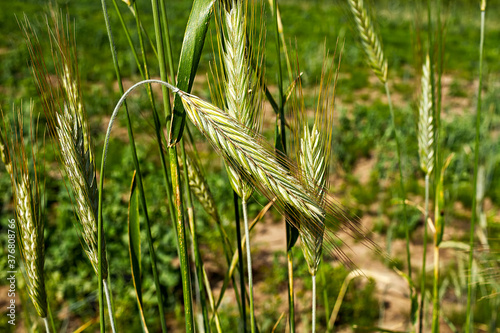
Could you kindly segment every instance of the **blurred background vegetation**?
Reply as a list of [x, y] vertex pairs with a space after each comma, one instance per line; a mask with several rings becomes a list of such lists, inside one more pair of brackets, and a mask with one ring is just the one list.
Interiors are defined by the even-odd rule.
[[[398, 194], [394, 143], [387, 128], [389, 113], [382, 88], [366, 66], [346, 3], [338, 0], [281, 0], [279, 4], [293, 62], [297, 56], [303, 76], [307, 107], [313, 108], [321, 71], [325, 46], [333, 52], [338, 37], [344, 46], [337, 90], [334, 131], [332, 191], [342, 203], [361, 217], [371, 216], [373, 232], [390, 240], [404, 237], [403, 223], [388, 223], [403, 214], [393, 200]], [[451, 1], [445, 1], [445, 49], [443, 87], [443, 116], [445, 156], [454, 151], [455, 157], [446, 174], [447, 223], [453, 227], [444, 237], [449, 240], [466, 240], [472, 199], [473, 142], [478, 65], [479, 13], [477, 1]], [[96, 278], [83, 252], [72, 224], [75, 218], [66, 189], [48, 148], [47, 153], [46, 266], [48, 298], [62, 328], [75, 329], [95, 318], [98, 313]], [[423, 191], [418, 165], [416, 130], [416, 105], [423, 51], [427, 34], [422, 1], [372, 1], [371, 7], [378, 17], [377, 24], [388, 61], [398, 126], [402, 132], [405, 180], [410, 199], [422, 203]], [[119, 97], [100, 2], [95, 0], [56, 1], [60, 8], [68, 11], [75, 27], [82, 92], [96, 144], [97, 160], [100, 164], [101, 145], [110, 114]], [[139, 316], [129, 314], [136, 308], [129, 266], [127, 231], [127, 204], [133, 162], [123, 148], [128, 139], [122, 125], [113, 136], [109, 152], [104, 215], [112, 285], [119, 331], [140, 331]], [[180, 277], [174, 235], [168, 215], [160, 170], [146, 98], [131, 98], [131, 109], [137, 116], [134, 125], [139, 144], [138, 151], [148, 189], [148, 197], [162, 285], [169, 317], [167, 321], [174, 331], [178, 322], [182, 322]], [[32, 80], [28, 54], [18, 22], [25, 14], [38, 29], [42, 44], [47, 43], [45, 15], [50, 10], [46, 0], [24, 0], [20, 1], [2, 1], [0, 9], [0, 105], [5, 114], [11, 115], [12, 105], [37, 101], [36, 88]], [[484, 168], [485, 207], [489, 234], [492, 239], [499, 237], [500, 153], [497, 145], [500, 121], [500, 4], [491, 1], [487, 11], [484, 112], [480, 163]], [[342, 307], [337, 325], [375, 326], [382, 311], [374, 292], [374, 285], [365, 283], [356, 288], [350, 288]], [[229, 234], [233, 235], [232, 193], [222, 162], [206, 144], [201, 144], [201, 152], [210, 185]], [[199, 234], [212, 285], [219, 285], [225, 273], [218, 237], [203, 210], [199, 209]], [[261, 265], [256, 278], [270, 293], [286, 289], [285, 252], [269, 253], [271, 265]], [[185, 28], [192, 1], [166, 1], [175, 62], [178, 58]], [[328, 298], [320, 298], [320, 309], [331, 308], [347, 273], [343, 267], [324, 265], [320, 274], [319, 296], [327, 288]], [[122, 71], [129, 82], [139, 81], [139, 74], [114, 9], [109, 8]], [[0, 175], [1, 252], [6, 250], [6, 222], [13, 216], [9, 176], [1, 168]], [[286, 302], [286, 295], [277, 293], [270, 299], [257, 305], [262, 332], [269, 331], [280, 315], [279, 304]], [[209, 98], [206, 76], [212, 56], [211, 43], [207, 41], [193, 92], [204, 98]], [[266, 78], [272, 91], [276, 81], [274, 31], [270, 28], [266, 38]], [[147, 318], [156, 318], [157, 307], [147, 305], [155, 302], [152, 279], [144, 278], [144, 300]], [[417, 210], [409, 210], [413, 244], [421, 244], [422, 217]], [[228, 315], [222, 316], [224, 328], [236, 327], [237, 308], [230, 304], [224, 304]], [[297, 249], [297, 278], [309, 283], [306, 265]], [[307, 323], [307, 297], [297, 288], [303, 314], [297, 318]], [[265, 200], [255, 194], [250, 209], [251, 217], [258, 212]], [[118, 3], [131, 30], [136, 26], [125, 4]], [[462, 323], [464, 313], [444, 311], [457, 326]], [[151, 14], [151, 4], [147, 1], [137, 1], [143, 17]], [[149, 272], [149, 258], [144, 247], [144, 272]], [[31, 312], [24, 295], [22, 317]], [[153, 36], [153, 21], [144, 20], [147, 31]], [[267, 26], [272, 27], [270, 11], [266, 9]], [[272, 126], [264, 127], [264, 134], [271, 138]], [[12, 329], [1, 320], [0, 332]], [[0, 267], [6, 267], [6, 255], [1, 255]], [[321, 283], [321, 273], [331, 277]], [[5, 270], [1, 270], [0, 281], [5, 281]], [[281, 221], [275, 213], [270, 221]], [[152, 67], [153, 76], [158, 76], [158, 69]], [[476, 319], [481, 320], [481, 304]], [[46, 62], [50, 67], [51, 61], [48, 52]], [[263, 122], [272, 125], [273, 118]], [[404, 259], [395, 257], [396, 264]]]

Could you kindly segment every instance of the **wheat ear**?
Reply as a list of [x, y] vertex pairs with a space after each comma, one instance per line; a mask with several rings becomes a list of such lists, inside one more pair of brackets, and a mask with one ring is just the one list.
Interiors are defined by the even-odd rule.
[[[28, 293], [39, 316], [43, 318], [47, 318], [47, 299], [45, 287], [44, 268], [45, 255], [44, 236], [44, 226], [43, 211], [41, 203], [41, 191], [39, 184], [44, 183], [38, 177], [35, 147], [32, 148], [32, 156], [33, 170], [30, 172], [28, 156], [24, 146], [22, 114], [20, 109], [14, 117], [17, 117], [16, 128], [12, 136], [12, 156], [7, 145], [4, 146], [5, 162], [10, 175], [14, 197], [14, 203], [17, 220], [17, 228], [20, 252], [24, 263]], [[33, 104], [30, 104], [30, 115], [32, 112]]]
[[418, 149], [420, 160], [420, 168], [427, 174], [431, 174], [434, 167], [434, 132], [433, 127], [432, 104], [431, 86], [430, 77], [430, 59], [428, 54], [423, 68], [421, 82], [421, 93], [419, 105], [418, 134]]
[[[43, 104], [45, 114], [48, 120], [50, 131], [55, 140], [60, 152], [60, 158], [74, 197], [74, 207], [79, 223], [75, 223], [85, 251], [97, 275], [98, 269], [97, 212], [98, 195], [96, 175], [95, 160], [90, 139], [90, 132], [80, 90], [75, 45], [74, 41], [69, 33], [69, 26], [65, 25], [60, 15], [54, 13], [52, 17], [53, 29], [47, 23], [51, 44], [52, 55], [59, 85], [55, 86], [48, 80], [48, 74], [43, 58], [43, 53], [37, 38], [30, 25], [29, 20], [25, 20], [24, 30], [28, 47], [33, 64], [33, 73]], [[103, 277], [107, 278], [107, 259], [104, 255], [104, 268]]]
[[363, 0], [348, 0], [350, 8], [354, 16], [355, 22], [361, 38], [363, 48], [367, 56], [367, 60], [369, 65], [382, 83], [386, 84], [387, 78], [388, 64], [384, 57], [383, 51], [378, 37], [371, 22], [369, 15], [364, 7]]
[[[225, 95], [225, 108], [226, 112], [246, 127], [258, 132], [259, 124], [257, 117], [261, 99], [257, 76], [254, 76], [254, 72], [250, 64], [252, 60], [247, 47], [247, 40], [249, 37], [246, 33], [248, 18], [245, 12], [245, 7], [246, 1], [236, 1], [232, 0], [230, 7], [227, 3], [227, 10], [221, 9], [221, 13], [225, 27], [224, 43], [224, 47], [220, 46], [220, 49], [224, 49], [222, 56], [222, 60], [225, 72], [223, 83]], [[236, 170], [230, 166], [226, 166], [230, 183], [236, 193], [244, 200], [248, 200], [253, 190], [252, 186], [242, 179]]]
[[[131, 92], [139, 86], [150, 83], [162, 84], [179, 95], [190, 121], [201, 131], [223, 158], [263, 195], [272, 200], [276, 199], [276, 206], [282, 214], [290, 208], [291, 220], [303, 236], [312, 236], [325, 230], [321, 226], [326, 226], [325, 237], [327, 249], [334, 252], [339, 260], [348, 265], [353, 264], [332, 238], [343, 241], [334, 234], [342, 231], [353, 237], [363, 240], [366, 245], [374, 250], [379, 254], [384, 255], [378, 246], [367, 237], [357, 218], [352, 216], [336, 202], [327, 197], [321, 203], [315, 194], [317, 186], [313, 180], [304, 179], [293, 163], [287, 158], [274, 151], [266, 142], [264, 138], [257, 134], [250, 135], [244, 126], [225, 112], [213, 105], [197, 97], [184, 92], [164, 81], [151, 79], [138, 82], [128, 89], [117, 103], [112, 115], [106, 136], [108, 142], [112, 126], [120, 107]], [[107, 155], [107, 142], [104, 150]], [[302, 225], [298, 221], [305, 221]]]

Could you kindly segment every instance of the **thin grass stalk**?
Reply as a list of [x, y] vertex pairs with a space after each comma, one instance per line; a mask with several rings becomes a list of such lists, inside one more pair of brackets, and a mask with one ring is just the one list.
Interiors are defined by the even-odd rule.
[[316, 275], [312, 275], [312, 333], [315, 333], [316, 329]]
[[43, 318], [43, 320], [46, 332], [49, 333], [50, 333], [49, 323], [47, 317]]
[[[153, 21], [154, 25], [157, 48], [158, 54], [158, 58], [160, 73], [160, 77], [162, 81], [168, 82], [167, 71], [165, 61], [165, 54], [163, 40], [164, 42], [163, 33], [161, 27], [159, 10], [160, 10], [159, 0], [152, 0], [152, 5]], [[170, 114], [171, 110], [170, 102], [169, 93], [166, 87], [162, 87], [162, 93], [164, 106], [165, 118], [169, 119]]]
[[[175, 200], [176, 212], [176, 224], [178, 248], [181, 266], [181, 272], [183, 289], [185, 320], [186, 332], [193, 332], [194, 328], [194, 321], [191, 296], [192, 292], [189, 267], [189, 259], [186, 244], [186, 236], [184, 223], [183, 202], [178, 159], [177, 158], [177, 148], [173, 144], [169, 149], [170, 168], [173, 192]], [[156, 39], [158, 52], [158, 58], [160, 66], [160, 74], [162, 81], [168, 81], [165, 61], [165, 55], [163, 43], [163, 36], [160, 21], [160, 13], [158, 13], [158, 0], [152, 0], [152, 4]], [[164, 101], [165, 116], [168, 120], [171, 111], [170, 106], [170, 100], [168, 91], [166, 87], [162, 86], [163, 101]]]
[[164, 30], [163, 36], [166, 49], [165, 51], [168, 64], [168, 68], [170, 76], [171, 82], [175, 81], [173, 58], [171, 43], [169, 28], [167, 16], [166, 12], [165, 1], [167, 0], [160, 0], [160, 6], [161, 24]]
[[216, 311], [215, 304], [213, 294], [211, 290], [210, 282], [209, 282], [205, 269], [203, 269], [203, 279], [208, 296], [209, 303], [213, 312], [213, 314], [215, 322], [216, 329], [218, 333], [222, 333], [221, 324], [220, 326], [220, 321], [217, 310]]
[[107, 303], [108, 311], [110, 319], [111, 329], [112, 327], [112, 332], [116, 332], [116, 328], [114, 320], [113, 312], [113, 308], [111, 303], [111, 299], [109, 287], [106, 281], [106, 279], [103, 279], [103, 285]]
[[[280, 36], [280, 22], [278, 6], [278, 0], [273, 0], [273, 8], [275, 31], [277, 60], [278, 64], [278, 111], [276, 123], [276, 130], [278, 133], [279, 143], [282, 153], [286, 155], [287, 151], [285, 119], [284, 108], [283, 83], [281, 63]], [[286, 239], [287, 249], [287, 271], [288, 277], [287, 281], [288, 295], [288, 314], [290, 330], [291, 333], [295, 333], [295, 317], [294, 294], [293, 262], [293, 257], [292, 246], [289, 247], [288, 244], [292, 243], [292, 227], [287, 225]], [[291, 74], [291, 65], [289, 71]]]
[[249, 227], [247, 209], [246, 200], [243, 196], [242, 201], [242, 210], [244, 223], [246, 242], [247, 264], [248, 281], [249, 291], [249, 302], [250, 310], [251, 328], [251, 332], [255, 333], [256, 329], [256, 324], [254, 310], [253, 285], [253, 276], [251, 267], [252, 267], [251, 251], [249, 231]]
[[[204, 328], [204, 332], [210, 332], [210, 325], [208, 317], [208, 312], [205, 291], [203, 281], [203, 264], [198, 243], [197, 228], [195, 216], [195, 212], [192, 198], [192, 194], [190, 190], [189, 175], [187, 163], [183, 163], [183, 167], [184, 179], [186, 191], [186, 199], [188, 220], [190, 226], [195, 264], [196, 271], [195, 272], [195, 279], [197, 282], [197, 286], [199, 297], [200, 307], [202, 312]], [[181, 151], [181, 158], [185, 161], [187, 161], [184, 142], [182, 138], [180, 143]]]
[[[140, 200], [147, 226], [147, 237], [156, 292], [160, 316], [164, 318], [165, 316], [159, 279], [156, 264], [156, 257], [151, 232], [151, 226], [148, 213], [143, 183], [142, 176], [135, 146], [135, 142], [127, 105], [125, 102], [125, 108], [127, 119], [127, 127], [130, 144], [137, 176], [137, 183], [139, 191]], [[101, 177], [100, 182], [98, 224], [99, 240], [99, 256], [100, 260], [99, 269], [99, 300], [100, 308], [101, 332], [104, 332], [103, 299], [102, 295], [103, 291], [102, 274], [102, 264], [101, 259], [103, 255], [101, 242], [103, 230], [102, 211], [102, 198], [105, 158], [107, 156], [103, 153], [103, 161], [101, 165]], [[101, 0], [104, 17], [111, 50], [112, 57], [115, 70], [120, 91], [123, 95], [124, 92], [120, 70], [117, 58], [116, 50], [110, 24], [105, 0]]]
[[[392, 103], [390, 91], [387, 82], [384, 84], [389, 106], [391, 117], [391, 122], [394, 135], [395, 136], [396, 146], [400, 180], [400, 190], [403, 202], [403, 209], [405, 228], [406, 249], [407, 259], [408, 272], [408, 276], [411, 281], [412, 278], [411, 255], [410, 249], [410, 245], [409, 226], [407, 218], [406, 196], [406, 192], [404, 184], [403, 172], [400, 143], [400, 138], [398, 134], [395, 119], [394, 111]], [[410, 287], [410, 298], [414, 297], [413, 296], [413, 292]]]
[[[243, 250], [241, 246], [237, 246], [238, 258], [239, 279], [240, 279], [241, 310], [242, 318], [243, 332], [247, 331], [246, 306], [246, 290], [244, 277], [244, 273]], [[233, 190], [233, 199], [235, 214], [236, 232], [237, 244], [241, 244], [242, 241], [241, 236], [241, 226], [239, 214], [239, 197], [237, 193]]]
[[[379, 37], [376, 33], [370, 18], [363, 4], [363, 0], [349, 0], [348, 2], [354, 17], [366, 56], [368, 64], [384, 86], [388, 101], [391, 117], [392, 130], [395, 138], [400, 180], [400, 190], [403, 202], [403, 211], [405, 227], [406, 248], [408, 272], [408, 276], [411, 281], [412, 278], [409, 227], [407, 218], [406, 195], [404, 184], [403, 172], [400, 143], [400, 138], [396, 127], [395, 118], [390, 92], [387, 80], [388, 74], [388, 64], [385, 58]], [[413, 299], [413, 291], [410, 287], [410, 299]], [[413, 307], [411, 313], [415, 312]]]
[[433, 294], [433, 303], [432, 326], [432, 333], [438, 333], [439, 331], [440, 302], [439, 301], [439, 246], [435, 244], [434, 249], [434, 271]]
[[[199, 157], [195, 147], [193, 144], [193, 154], [188, 154], [186, 160], [189, 179], [189, 187], [191, 191], [202, 205], [205, 210], [214, 220], [217, 226], [228, 266], [231, 264], [231, 259], [233, 252], [227, 235], [221, 223], [219, 215], [213, 198], [200, 166]], [[221, 295], [225, 292], [223, 290], [230, 279], [232, 280], [239, 311], [241, 312], [241, 302], [237, 287], [236, 280], [234, 276], [229, 277], [225, 275], [223, 286], [220, 293]], [[190, 127], [186, 127], [191, 143], [193, 142], [189, 128]], [[211, 321], [216, 317], [213, 315]]]
[[422, 265], [421, 288], [421, 294], [419, 318], [419, 332], [422, 332], [423, 328], [425, 301], [426, 269], [427, 243], [428, 229], [427, 222], [429, 218], [429, 186], [430, 176], [433, 171], [435, 162], [434, 149], [434, 133], [432, 107], [432, 99], [430, 79], [430, 58], [428, 54], [423, 66], [421, 84], [421, 94], [418, 112], [419, 112], [418, 123], [418, 148], [420, 163], [420, 167], [425, 174], [425, 191], [424, 224], [423, 254]]
[[177, 220], [176, 221], [177, 237], [180, 260], [184, 305], [186, 332], [194, 332], [194, 320], [192, 302], [192, 293], [190, 272], [189, 263], [189, 258], [187, 248], [187, 241], [184, 222], [183, 202], [181, 186], [179, 165], [177, 159], [177, 147], [174, 145], [169, 148], [169, 154], [172, 182], [172, 186], [174, 194]]
[[427, 222], [429, 218], [429, 196], [430, 178], [429, 174], [425, 174], [425, 186], [424, 221], [424, 228], [423, 251], [422, 265], [421, 288], [420, 313], [419, 314], [419, 332], [422, 333], [424, 328], [425, 297], [426, 275], [427, 249], [427, 245], [428, 229]]
[[[472, 272], [474, 249], [474, 241], [475, 227], [477, 216], [477, 195], [476, 197], [478, 182], [479, 152], [480, 144], [480, 137], [482, 98], [483, 70], [483, 60], [484, 40], [485, 22], [486, 0], [482, 0], [480, 9], [481, 11], [481, 20], [479, 54], [479, 80], [477, 100], [476, 119], [475, 149], [474, 158], [473, 191], [470, 233], [469, 246], [470, 246], [468, 262], [470, 272]], [[467, 283], [467, 292], [466, 323], [465, 332], [469, 333], [473, 326], [473, 313], [472, 306], [474, 301], [472, 297], [473, 291], [472, 274], [469, 273]]]
[[123, 16], [120, 10], [116, 1], [117, 0], [112, 0], [113, 4], [114, 7], [122, 27], [131, 50], [138, 69], [140, 73], [144, 80], [145, 75], [144, 77], [143, 69], [140, 63], [138, 55], [136, 51], [127, 26], [123, 18]]
[[49, 300], [47, 300], [47, 306], [48, 318], [50, 325], [50, 327], [53, 332], [57, 332], [55, 325], [55, 324], [52, 311], [51, 309]]

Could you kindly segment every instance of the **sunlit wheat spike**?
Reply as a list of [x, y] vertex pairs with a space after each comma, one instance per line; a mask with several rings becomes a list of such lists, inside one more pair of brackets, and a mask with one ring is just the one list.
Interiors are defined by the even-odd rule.
[[[221, 54], [221, 64], [224, 72], [222, 88], [219, 92], [224, 93], [225, 99], [221, 96], [217, 96], [217, 100], [225, 100], [225, 111], [247, 128], [257, 131], [259, 127], [258, 114], [261, 102], [261, 95], [259, 87], [259, 73], [252, 68], [251, 63], [258, 58], [259, 42], [257, 42], [255, 47], [250, 48], [249, 44], [252, 37], [252, 31], [256, 28], [248, 12], [246, 1], [237, 1], [231, 0], [220, 6], [220, 14], [224, 29], [224, 36], [218, 36], [219, 42], [219, 50], [223, 50]], [[248, 199], [252, 192], [252, 187], [243, 180], [233, 168], [227, 165], [228, 178], [234, 190], [241, 198]]]
[[367, 62], [381, 82], [384, 83], [387, 81], [387, 75], [388, 67], [387, 62], [384, 58], [384, 56], [380, 41], [375, 31], [369, 16], [365, 8], [364, 7], [363, 0], [348, 0], [349, 5], [354, 17], [356, 25], [362, 41], [362, 45], [367, 57]]
[[[315, 186], [311, 189], [322, 203], [327, 192], [328, 184], [327, 184], [329, 164], [331, 153], [331, 147], [333, 120], [333, 93], [329, 91], [331, 82], [334, 72], [332, 69], [328, 70], [325, 62], [323, 69], [321, 83], [313, 127], [309, 127], [306, 111], [304, 105], [301, 81], [298, 82], [298, 98], [293, 98], [293, 112], [295, 116], [295, 122], [293, 127], [296, 144], [296, 152], [298, 167], [305, 180], [314, 180]], [[311, 275], [315, 276], [320, 263], [323, 244], [324, 233], [318, 233], [315, 238], [305, 237], [301, 237], [301, 246], [310, 271]], [[324, 224], [321, 228], [325, 228]]]
[[[52, 12], [52, 23], [47, 22], [48, 32], [50, 37], [52, 57], [58, 81], [56, 85], [49, 81], [49, 75], [43, 59], [43, 53], [37, 37], [30, 25], [29, 21], [26, 19], [23, 27], [30, 56], [33, 63], [33, 73], [43, 104], [50, 131], [56, 142], [58, 148], [61, 161], [73, 194], [73, 204], [79, 222], [75, 223], [82, 241], [82, 245], [97, 275], [99, 265], [98, 260], [97, 208], [98, 196], [95, 162], [88, 124], [80, 90], [75, 42], [70, 33], [70, 25], [65, 23], [61, 13]], [[107, 278], [107, 260], [104, 254], [103, 277]]]
[[[44, 272], [45, 251], [44, 244], [44, 223], [41, 202], [41, 195], [39, 185], [44, 182], [38, 178], [35, 148], [32, 148], [31, 160], [32, 158], [33, 171], [29, 167], [28, 155], [25, 149], [25, 145], [23, 135], [23, 129], [22, 114], [20, 109], [15, 116], [17, 120], [15, 129], [12, 134], [11, 142], [12, 150], [12, 156], [7, 145], [6, 148], [7, 154], [11, 159], [11, 168], [9, 172], [11, 177], [12, 187], [14, 195], [14, 205], [17, 218], [17, 228], [20, 253], [24, 263], [28, 293], [33, 303], [38, 315], [44, 319], [47, 315], [47, 299], [45, 287]], [[32, 142], [33, 147], [36, 144]]]
[[347, 264], [352, 263], [330, 238], [335, 236], [330, 232], [343, 231], [354, 237], [363, 238], [370, 247], [377, 249], [378, 247], [366, 237], [356, 219], [351, 217], [345, 210], [326, 197], [322, 202], [317, 196], [317, 186], [314, 180], [305, 178], [290, 160], [276, 152], [257, 134], [253, 135], [249, 134], [249, 130], [225, 112], [211, 104], [196, 97], [171, 87], [175, 93], [179, 93], [187, 114], [191, 121], [206, 137], [213, 146], [233, 169], [237, 170], [241, 176], [262, 194], [271, 200], [276, 197], [276, 205], [282, 214], [286, 211], [292, 217], [288, 220], [295, 225], [305, 239], [313, 239], [324, 232], [325, 225], [330, 229], [325, 236], [329, 241], [330, 250], [334, 251], [343, 262]]
[[425, 64], [423, 66], [421, 82], [421, 93], [419, 105], [418, 137], [418, 141], [420, 164], [421, 169], [427, 174], [431, 174], [434, 167], [434, 147], [433, 149], [434, 137], [432, 109], [432, 100], [430, 76], [430, 62], [429, 55], [427, 55]]

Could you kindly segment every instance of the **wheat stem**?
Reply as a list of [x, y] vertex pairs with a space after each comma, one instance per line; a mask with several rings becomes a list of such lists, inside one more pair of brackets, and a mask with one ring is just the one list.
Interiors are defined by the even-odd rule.
[[112, 331], [114, 333], [116, 332], [116, 327], [113, 314], [110, 291], [109, 288], [107, 281], [107, 279], [103, 279], [103, 285], [106, 298], [107, 305], [108, 309], [109, 319], [110, 317], [110, 323]]
[[50, 333], [50, 331], [48, 319], [47, 317], [44, 317], [43, 320], [46, 332], [49, 333]]
[[[395, 119], [394, 111], [391, 98], [389, 87], [387, 82], [384, 84], [389, 106], [391, 117], [391, 121], [393, 132], [395, 137], [397, 154], [398, 163], [399, 171], [399, 180], [400, 190], [403, 202], [403, 210], [405, 227], [406, 249], [408, 272], [408, 276], [411, 281], [412, 278], [411, 256], [410, 247], [410, 243], [409, 226], [407, 217], [406, 196], [406, 192], [404, 184], [403, 171], [401, 154], [400, 139], [397, 130]], [[413, 291], [410, 287], [410, 298], [412, 299], [413, 295]]]
[[423, 251], [422, 265], [421, 288], [420, 312], [419, 315], [419, 332], [422, 333], [424, 328], [424, 319], [425, 297], [426, 273], [427, 251], [427, 244], [428, 230], [427, 221], [429, 217], [429, 199], [430, 175], [426, 173], [425, 178], [425, 187], [424, 226]]
[[[243, 332], [247, 331], [246, 306], [246, 290], [244, 278], [244, 272], [243, 251], [241, 246], [237, 246], [238, 260], [239, 278], [240, 286], [241, 304], [242, 326]], [[233, 201], [235, 214], [236, 234], [237, 244], [241, 244], [242, 240], [241, 233], [241, 224], [239, 214], [239, 197], [237, 193], [233, 190]]]
[[245, 198], [242, 198], [242, 208], [244, 224], [246, 241], [247, 266], [248, 277], [249, 295], [250, 314], [251, 322], [251, 332], [255, 333], [256, 327], [255, 317], [254, 310], [253, 285], [252, 262], [251, 255], [251, 251], [249, 231], [249, 227], [247, 209], [247, 203]]
[[439, 333], [439, 318], [440, 314], [439, 293], [439, 246], [435, 244], [434, 249], [434, 272], [433, 295], [433, 312], [432, 319], [433, 317], [432, 324], [432, 333]]
[[312, 333], [315, 333], [316, 329], [316, 275], [312, 275], [312, 329]]
[[[471, 220], [469, 246], [470, 246], [469, 257], [469, 269], [472, 273], [472, 269], [474, 250], [474, 243], [475, 225], [477, 217], [477, 213], [476, 209], [477, 205], [477, 199], [476, 195], [477, 191], [479, 159], [480, 139], [481, 112], [482, 102], [483, 65], [484, 36], [485, 22], [486, 0], [482, 0], [481, 5], [481, 27], [480, 34], [479, 57], [479, 81], [476, 114], [476, 127], [475, 142], [474, 163], [473, 186], [473, 193], [471, 213]], [[471, 331], [473, 324], [473, 320], [472, 305], [474, 301], [472, 298], [473, 289], [472, 274], [469, 274], [467, 284], [468, 284], [467, 293], [467, 303], [466, 312], [467, 316], [466, 321], [465, 332], [468, 333]]]

